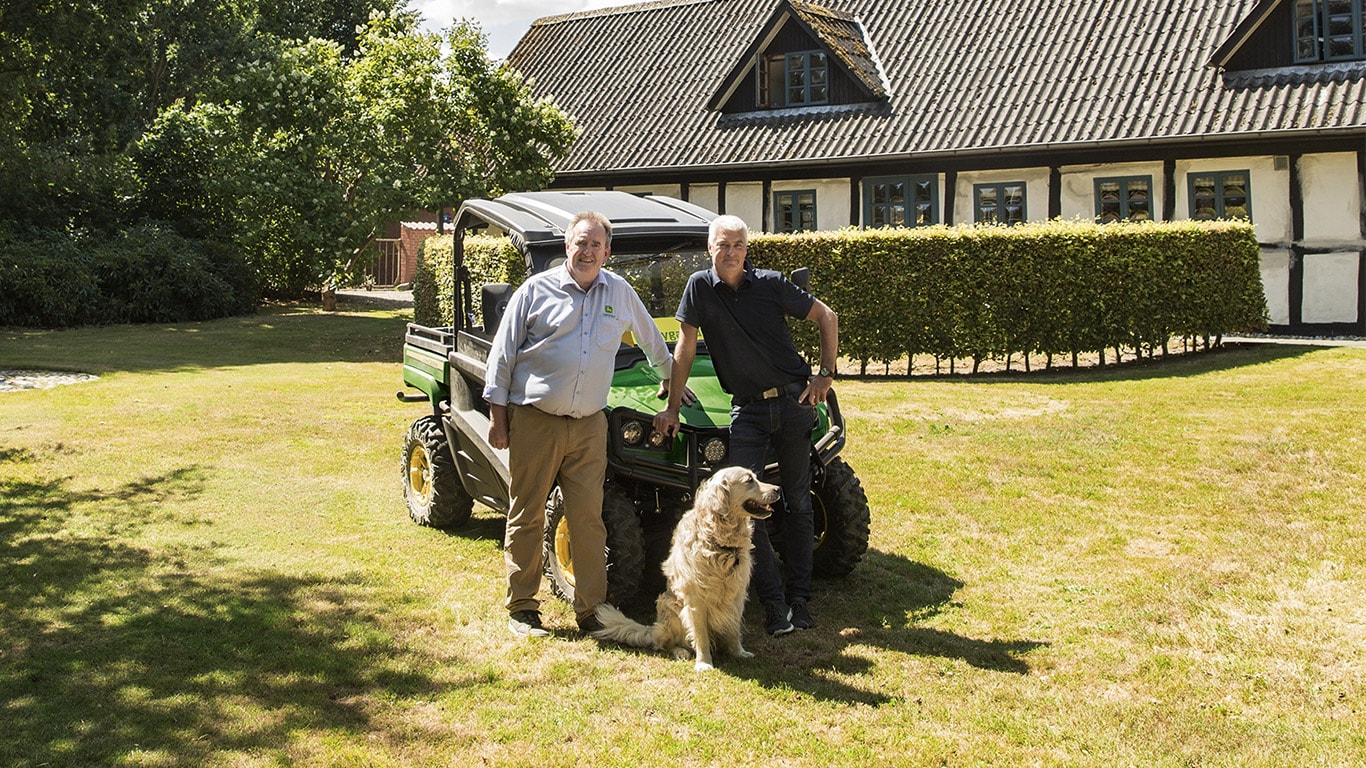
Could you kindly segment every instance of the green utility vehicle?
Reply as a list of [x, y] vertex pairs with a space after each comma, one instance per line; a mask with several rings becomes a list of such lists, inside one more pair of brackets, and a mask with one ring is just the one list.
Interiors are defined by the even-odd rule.
[[[439, 528], [457, 527], [468, 519], [476, 501], [506, 515], [509, 505], [508, 453], [488, 445], [489, 407], [482, 395], [491, 340], [514, 287], [504, 284], [475, 285], [463, 261], [463, 237], [473, 232], [507, 236], [524, 257], [528, 275], [555, 267], [565, 259], [564, 234], [572, 215], [583, 210], [597, 210], [614, 222], [609, 269], [632, 283], [669, 343], [677, 341], [679, 324], [673, 317], [686, 281], [694, 271], [711, 266], [706, 246], [708, 224], [715, 214], [679, 199], [608, 191], [521, 193], [464, 202], [454, 220], [454, 326], [434, 328], [410, 323], [404, 340], [404, 384], [420, 392], [399, 391], [400, 401], [429, 403], [430, 412], [410, 425], [402, 450], [402, 483], [410, 517], [418, 523]], [[702, 338], [688, 383], [698, 401], [680, 411], [681, 431], [670, 440], [652, 428], [652, 418], [664, 403], [657, 399], [659, 380], [627, 334], [617, 354], [612, 388], [608, 400], [609, 452], [603, 514], [608, 537], [609, 601], [622, 606], [637, 597], [651, 598], [664, 588], [658, 565], [667, 554], [671, 533], [701, 482], [727, 464], [730, 397], [721, 389]], [[833, 390], [812, 434], [813, 504], [815, 519], [814, 563], [817, 576], [845, 576], [866, 551], [870, 516], [866, 495], [852, 469], [839, 456], [847, 436]], [[574, 582], [571, 545], [562, 522], [562, 502], [558, 487], [547, 500], [546, 571], [554, 594], [572, 601]], [[777, 508], [768, 523], [779, 552], [785, 511]], [[777, 484], [777, 467], [770, 463], [765, 478]], [[805, 270], [797, 270], [792, 279], [804, 284]], [[472, 301], [477, 290], [480, 303], [477, 315]]]

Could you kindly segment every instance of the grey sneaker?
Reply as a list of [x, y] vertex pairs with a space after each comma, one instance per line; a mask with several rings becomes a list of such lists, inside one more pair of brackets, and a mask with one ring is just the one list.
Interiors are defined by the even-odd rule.
[[524, 637], [545, 637], [551, 634], [542, 626], [539, 612], [532, 610], [522, 610], [510, 614], [509, 621], [509, 628], [513, 634]]
[[789, 615], [790, 622], [795, 628], [804, 630], [814, 628], [815, 624], [808, 610], [807, 601], [797, 601], [792, 603]]
[[790, 620], [792, 613], [783, 603], [771, 603], [765, 605], [765, 629], [771, 636], [781, 636], [794, 631], [794, 626]]

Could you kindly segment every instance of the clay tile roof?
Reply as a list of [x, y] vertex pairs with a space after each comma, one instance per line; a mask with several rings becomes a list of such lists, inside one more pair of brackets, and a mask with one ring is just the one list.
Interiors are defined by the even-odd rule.
[[[557, 168], [562, 183], [628, 172], [651, 175], [857, 162], [873, 168], [892, 160], [1085, 150], [1213, 140], [1287, 139], [1296, 135], [1366, 136], [1366, 80], [1356, 75], [1363, 63], [1296, 75], [1294, 68], [1240, 75], [1213, 66], [1216, 51], [1238, 49], [1238, 35], [1267, 34], [1260, 20], [1273, 0], [978, 0], [821, 0], [820, 7], [802, 0], [663, 0], [537, 20], [507, 61], [531, 80], [534, 94], [551, 97], [581, 128], [581, 138]], [[855, 78], [884, 87], [886, 99], [871, 105], [792, 109], [727, 116], [715, 109], [714, 97], [748, 54], [753, 57], [767, 24], [789, 7]]]

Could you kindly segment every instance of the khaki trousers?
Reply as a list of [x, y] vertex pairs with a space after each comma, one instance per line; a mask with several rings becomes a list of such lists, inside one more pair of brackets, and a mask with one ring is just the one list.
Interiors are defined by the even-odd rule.
[[504, 552], [508, 584], [506, 605], [509, 612], [539, 609], [538, 593], [542, 577], [546, 500], [557, 481], [564, 497], [564, 522], [571, 540], [575, 590], [574, 607], [577, 618], [587, 618], [606, 597], [606, 532], [602, 517], [603, 488], [607, 463], [607, 419], [602, 411], [581, 419], [550, 415], [531, 406], [510, 404], [508, 417], [511, 499], [506, 528]]

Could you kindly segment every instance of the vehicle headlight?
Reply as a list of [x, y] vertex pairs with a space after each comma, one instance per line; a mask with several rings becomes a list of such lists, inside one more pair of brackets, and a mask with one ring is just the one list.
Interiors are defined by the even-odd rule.
[[666, 438], [663, 433], [652, 429], [646, 441], [647, 447], [657, 449], [665, 446]]
[[620, 427], [620, 435], [623, 442], [629, 446], [639, 446], [645, 437], [645, 426], [641, 422], [635, 421], [627, 421]]
[[727, 452], [727, 445], [722, 439], [713, 437], [705, 441], [701, 447], [701, 454], [706, 463], [711, 464], [719, 464], [726, 458]]

